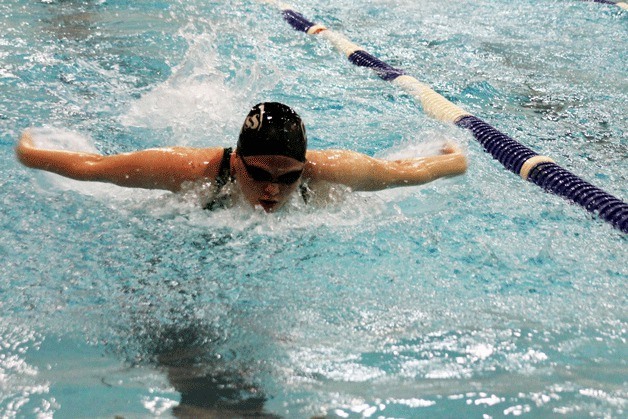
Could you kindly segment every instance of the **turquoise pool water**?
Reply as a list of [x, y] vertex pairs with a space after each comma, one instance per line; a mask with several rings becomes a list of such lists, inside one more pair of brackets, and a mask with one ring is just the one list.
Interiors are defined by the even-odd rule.
[[[0, 5], [0, 119], [2, 230], [0, 276], [0, 417], [218, 416], [259, 415], [287, 417], [494, 417], [511, 416], [622, 417], [627, 409], [626, 283], [626, 237], [581, 209], [518, 179], [485, 154], [466, 131], [428, 119], [413, 100], [364, 69], [354, 68], [322, 40], [292, 31], [275, 9], [249, 1], [47, 1], [5, 0]], [[464, 2], [329, 0], [291, 3], [311, 19], [333, 28], [528, 146], [616, 196], [627, 200], [627, 13], [613, 6], [577, 1]], [[241, 207], [208, 213], [199, 209], [194, 192], [176, 195], [75, 182], [21, 167], [12, 152], [20, 131], [35, 125], [41, 145], [113, 153], [166, 145], [232, 146], [249, 106], [263, 100], [281, 100], [295, 107], [305, 119], [312, 148], [342, 147], [381, 157], [412, 156], [431, 151], [447, 137], [467, 147], [471, 166], [466, 176], [416, 187], [360, 195], [337, 190], [338, 202], [319, 210], [293, 204], [285, 212], [270, 216]]]

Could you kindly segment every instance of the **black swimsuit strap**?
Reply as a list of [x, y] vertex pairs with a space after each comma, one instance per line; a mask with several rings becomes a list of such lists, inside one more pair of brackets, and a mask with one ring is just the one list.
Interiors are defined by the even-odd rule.
[[218, 174], [215, 180], [216, 184], [219, 189], [228, 183], [231, 179], [230, 158], [231, 160], [232, 148], [230, 147], [228, 148], [224, 148], [223, 152], [223, 156], [221, 162]]
[[223, 156], [220, 165], [217, 177], [215, 178], [215, 182], [216, 188], [214, 194], [215, 194], [213, 199], [205, 204], [204, 209], [209, 210], [213, 210], [220, 207], [224, 205], [225, 196], [221, 197], [218, 196], [222, 188], [232, 179], [231, 175], [230, 164], [230, 159], [232, 151], [232, 148], [224, 148], [223, 152]]

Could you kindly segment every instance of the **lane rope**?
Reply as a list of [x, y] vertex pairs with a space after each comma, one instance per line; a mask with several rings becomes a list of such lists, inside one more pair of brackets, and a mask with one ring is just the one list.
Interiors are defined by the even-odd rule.
[[592, 2], [606, 4], [613, 5], [617, 6], [625, 10], [628, 10], [628, 3], [624, 2], [616, 2], [608, 0], [585, 0], [583, 1]]
[[557, 164], [550, 157], [542, 156], [503, 133], [481, 119], [467, 112], [413, 77], [374, 56], [339, 33], [331, 30], [324, 26], [310, 21], [287, 4], [274, 0], [258, 0], [263, 3], [270, 4], [280, 9], [285, 21], [298, 31], [323, 37], [347, 57], [350, 62], [357, 66], [370, 68], [382, 79], [396, 85], [420, 102], [426, 114], [440, 121], [451, 123], [471, 131], [474, 137], [483, 147], [489, 153], [508, 170], [552, 193], [578, 204], [591, 213], [601, 218], [623, 232], [628, 234], [628, 204], [582, 179]]

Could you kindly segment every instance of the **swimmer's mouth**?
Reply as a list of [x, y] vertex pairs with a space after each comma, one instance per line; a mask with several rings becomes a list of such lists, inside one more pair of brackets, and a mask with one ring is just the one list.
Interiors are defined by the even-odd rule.
[[276, 208], [278, 204], [278, 201], [274, 200], [272, 200], [260, 199], [258, 202], [266, 212], [270, 212]]

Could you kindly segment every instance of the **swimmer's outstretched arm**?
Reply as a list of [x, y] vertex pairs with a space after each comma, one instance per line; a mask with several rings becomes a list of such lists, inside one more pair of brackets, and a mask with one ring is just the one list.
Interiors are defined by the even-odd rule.
[[22, 136], [16, 148], [16, 154], [21, 163], [29, 167], [48, 171], [77, 180], [105, 182], [127, 187], [178, 191], [184, 182], [206, 178], [215, 179], [223, 152], [223, 148], [213, 148], [201, 149], [182, 147], [151, 149], [128, 153], [106, 156], [90, 153], [43, 149], [35, 147], [30, 133], [26, 131]]
[[456, 176], [465, 173], [467, 168], [467, 159], [458, 146], [452, 143], [448, 143], [441, 150], [442, 154], [417, 158], [391, 161], [373, 158], [356, 152], [339, 150], [308, 151], [305, 177], [309, 177], [314, 181], [324, 181], [346, 185], [357, 191], [375, 191], [393, 187], [419, 185], [444, 177]]

